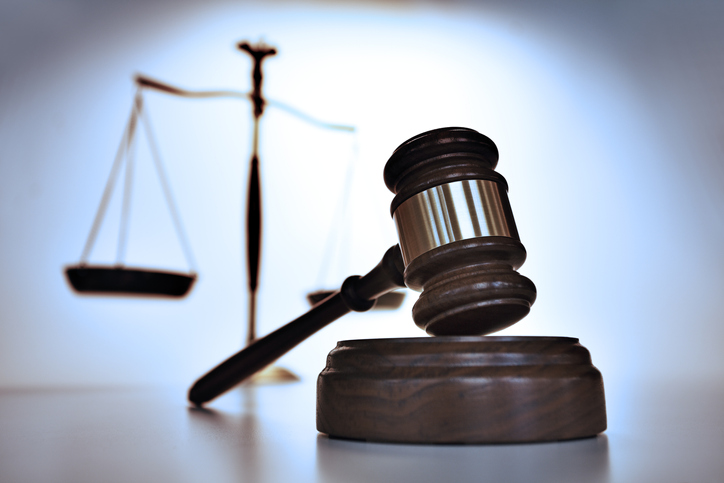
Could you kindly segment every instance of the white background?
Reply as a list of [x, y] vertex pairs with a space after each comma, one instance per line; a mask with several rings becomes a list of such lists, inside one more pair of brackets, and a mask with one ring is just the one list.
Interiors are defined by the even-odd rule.
[[[251, 61], [234, 47], [238, 40], [265, 40], [280, 51], [265, 63], [265, 94], [323, 120], [357, 126], [356, 135], [320, 130], [270, 107], [262, 122], [261, 153], [264, 206], [264, 236], [258, 331], [263, 335], [306, 311], [306, 291], [337, 286], [347, 275], [367, 272], [396, 240], [381, 170], [392, 151], [406, 139], [425, 130], [454, 125], [474, 128], [494, 139], [502, 155], [497, 169], [509, 180], [511, 205], [529, 258], [520, 271], [536, 283], [539, 295], [530, 316], [502, 334], [579, 336], [609, 384], [626, 385], [642, 378], [669, 380], [724, 377], [724, 337], [719, 304], [724, 283], [723, 152], [724, 5], [713, 2], [508, 2], [357, 4], [270, 2], [66, 2], [1, 0], [0, 19], [0, 387], [76, 386], [132, 384], [187, 384], [240, 348], [245, 335], [246, 297], [242, 222], [251, 133], [251, 113], [247, 102], [185, 100], [148, 92], [145, 100], [201, 275], [192, 293], [182, 301], [77, 296], [64, 280], [63, 267], [77, 262], [103, 190], [134, 93], [132, 74], [139, 72], [190, 89], [249, 89]], [[144, 146], [141, 142], [127, 264], [184, 270], [185, 264]], [[411, 321], [412, 294], [395, 313], [355, 314], [332, 324], [279, 361], [306, 379], [314, 379], [338, 339], [425, 336]], [[115, 197], [91, 261], [113, 263], [120, 201]], [[342, 219], [334, 221], [351, 165], [354, 173]], [[327, 250], [330, 229], [339, 235], [339, 249]], [[325, 257], [331, 261], [325, 273], [318, 269]]]

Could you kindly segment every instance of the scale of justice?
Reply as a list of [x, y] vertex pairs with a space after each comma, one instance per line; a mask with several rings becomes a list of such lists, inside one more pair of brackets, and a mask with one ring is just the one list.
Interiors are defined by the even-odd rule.
[[[142, 110], [141, 87], [184, 97], [239, 97], [252, 100], [254, 128], [247, 207], [247, 256], [249, 280], [249, 328], [246, 347], [212, 369], [190, 387], [188, 399], [199, 407], [266, 369], [280, 357], [326, 325], [352, 311], [365, 312], [379, 305], [388, 308], [400, 307], [403, 287], [422, 292], [412, 310], [414, 323], [433, 337], [341, 341], [328, 355], [326, 366], [317, 379], [317, 430], [332, 437], [381, 442], [412, 443], [522, 443], [565, 440], [596, 436], [607, 428], [604, 388], [601, 373], [594, 367], [588, 350], [571, 337], [487, 336], [518, 322], [528, 314], [537, 294], [534, 283], [517, 272], [526, 259], [507, 196], [507, 182], [495, 169], [499, 151], [492, 140], [471, 128], [452, 127], [425, 132], [404, 142], [393, 152], [384, 169], [384, 182], [394, 195], [390, 211], [400, 240], [366, 276], [349, 276], [337, 291], [320, 291], [307, 296], [313, 306], [308, 312], [260, 339], [255, 335], [255, 300], [258, 277], [261, 228], [261, 200], [258, 147], [259, 122], [267, 102], [262, 96], [262, 61], [277, 52], [267, 45], [242, 42], [237, 46], [254, 60], [252, 93], [229, 91], [187, 91], [141, 76], [135, 76], [139, 88], [124, 137], [79, 265], [66, 268], [67, 277], [77, 292], [96, 294], [113, 293], [184, 297], [196, 279], [193, 259], [155, 146]], [[91, 266], [87, 262], [124, 155], [132, 146], [133, 133], [139, 117], [144, 120], [153, 157], [178, 235], [191, 268], [188, 274], [129, 268], [122, 266], [132, 163], [127, 161], [117, 266]], [[345, 126], [320, 124], [327, 128], [352, 130]], [[278, 379], [295, 377], [276, 374]]]

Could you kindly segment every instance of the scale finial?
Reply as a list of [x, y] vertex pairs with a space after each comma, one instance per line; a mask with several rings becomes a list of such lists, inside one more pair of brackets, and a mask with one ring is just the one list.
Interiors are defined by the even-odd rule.
[[252, 99], [254, 103], [254, 115], [257, 120], [263, 113], [264, 106], [265, 102], [262, 96], [262, 84], [263, 80], [262, 67], [262, 63], [265, 58], [276, 54], [277, 52], [275, 48], [268, 45], [261, 41], [256, 44], [251, 44], [245, 40], [236, 45], [241, 50], [248, 53], [254, 59], [254, 66], [252, 75], [253, 85]]

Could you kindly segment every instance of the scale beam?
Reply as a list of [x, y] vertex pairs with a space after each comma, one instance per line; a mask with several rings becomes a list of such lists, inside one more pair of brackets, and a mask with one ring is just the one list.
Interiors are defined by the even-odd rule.
[[[180, 88], [147, 76], [143, 74], [135, 74], [134, 81], [138, 87], [150, 89], [162, 93], [172, 95], [179, 97], [203, 99], [214, 98], [233, 98], [253, 101], [252, 93], [230, 90], [197, 91]], [[265, 105], [277, 108], [309, 124], [314, 125], [320, 128], [348, 132], [355, 132], [356, 128], [353, 126], [325, 122], [315, 118], [287, 104], [275, 100], [265, 99]]]
[[231, 98], [252, 99], [251, 94], [239, 91], [230, 90], [196, 91], [186, 90], [146, 76], [142, 74], [136, 74], [133, 79], [139, 87], [152, 89], [161, 92], [181, 97], [194, 98]]

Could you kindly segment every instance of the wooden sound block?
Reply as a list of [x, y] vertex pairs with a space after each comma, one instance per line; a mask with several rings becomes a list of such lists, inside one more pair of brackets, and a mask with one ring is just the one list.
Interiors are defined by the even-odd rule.
[[317, 429], [329, 436], [383, 442], [418, 443], [516, 443], [550, 441], [589, 437], [604, 431], [607, 425], [602, 375], [592, 364], [589, 351], [574, 338], [558, 337], [435, 337], [426, 338], [353, 340], [340, 342], [329, 354], [326, 367], [319, 376], [317, 387]]

